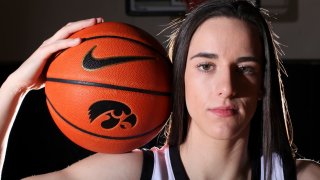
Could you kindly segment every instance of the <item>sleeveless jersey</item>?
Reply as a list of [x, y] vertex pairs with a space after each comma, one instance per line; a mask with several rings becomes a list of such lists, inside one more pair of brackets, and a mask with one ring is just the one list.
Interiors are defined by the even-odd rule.
[[[160, 149], [155, 147], [148, 150], [143, 150], [143, 165], [141, 177], [142, 180], [188, 180], [189, 178], [186, 172], [181, 159], [179, 151], [177, 147], [172, 147], [164, 146]], [[279, 156], [275, 154], [272, 161], [273, 165], [272, 174], [272, 180], [283, 180], [284, 178], [283, 173], [282, 162]], [[261, 158], [261, 172], [260, 179], [262, 180], [264, 176], [264, 170], [263, 172], [264, 167], [263, 158]]]

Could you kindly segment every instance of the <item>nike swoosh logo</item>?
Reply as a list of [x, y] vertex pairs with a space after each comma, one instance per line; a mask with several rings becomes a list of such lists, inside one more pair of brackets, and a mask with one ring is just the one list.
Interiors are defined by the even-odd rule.
[[92, 53], [97, 46], [92, 47], [90, 50], [86, 55], [83, 60], [82, 64], [83, 68], [90, 71], [102, 68], [103, 67], [109, 66], [121, 63], [132, 62], [130, 61], [151, 60], [156, 58], [149, 56], [119, 56], [115, 57], [99, 58], [93, 57]]

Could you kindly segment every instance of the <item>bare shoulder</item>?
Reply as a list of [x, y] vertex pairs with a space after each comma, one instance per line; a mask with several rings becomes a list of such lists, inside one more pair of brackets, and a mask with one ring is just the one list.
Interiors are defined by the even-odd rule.
[[25, 179], [45, 179], [49, 180], [58, 179], [73, 179], [78, 180], [95, 178], [96, 179], [105, 179], [103, 180], [112, 179], [140, 179], [142, 169], [143, 159], [143, 154], [140, 150], [136, 150], [130, 153], [118, 154], [107, 154], [97, 153], [77, 162], [70, 166], [60, 171], [50, 173], [42, 175], [37, 176], [33, 176]]
[[298, 180], [308, 179], [309, 180], [319, 180], [320, 178], [320, 165], [318, 162], [308, 159], [297, 159], [296, 162], [297, 176]]

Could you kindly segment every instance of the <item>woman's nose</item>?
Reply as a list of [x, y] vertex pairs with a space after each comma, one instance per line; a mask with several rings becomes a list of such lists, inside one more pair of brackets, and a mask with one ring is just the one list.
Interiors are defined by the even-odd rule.
[[235, 73], [229, 68], [224, 68], [226, 69], [221, 69], [216, 78], [216, 88], [218, 96], [225, 98], [230, 98], [235, 96], [236, 94], [236, 77]]

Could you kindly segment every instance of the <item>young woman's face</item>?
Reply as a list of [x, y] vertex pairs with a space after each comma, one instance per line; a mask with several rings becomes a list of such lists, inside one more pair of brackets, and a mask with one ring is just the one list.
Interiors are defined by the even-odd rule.
[[231, 139], [236, 138], [249, 132], [249, 123], [255, 112], [258, 100], [262, 95], [262, 47], [257, 30], [251, 25], [235, 18], [215, 17], [207, 20], [198, 28], [191, 39], [187, 60], [185, 75], [185, 91], [187, 108], [191, 118], [190, 129], [193, 133], [199, 133], [217, 139]]

